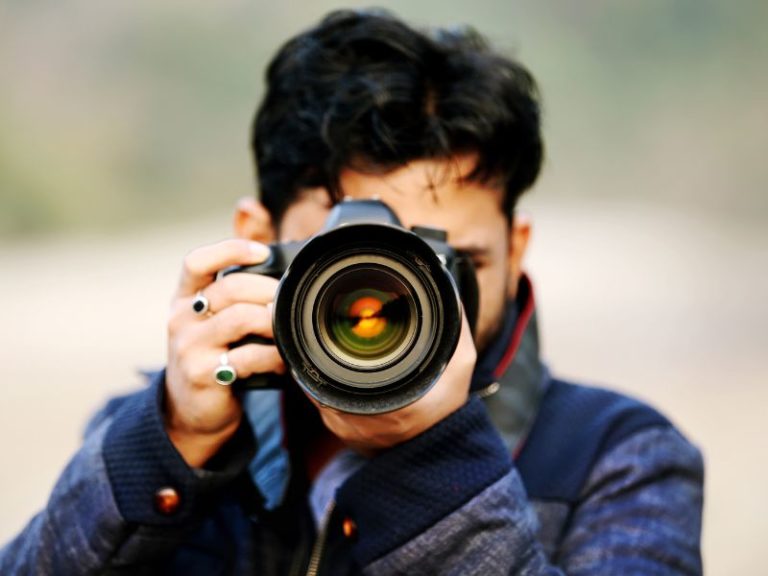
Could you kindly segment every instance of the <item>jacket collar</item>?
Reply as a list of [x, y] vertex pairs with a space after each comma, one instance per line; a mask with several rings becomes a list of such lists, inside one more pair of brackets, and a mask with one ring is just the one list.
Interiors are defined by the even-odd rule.
[[481, 356], [473, 376], [471, 391], [484, 399], [492, 420], [512, 453], [517, 454], [538, 413], [539, 407], [549, 381], [549, 373], [539, 357], [539, 341], [533, 289], [529, 278], [524, 275], [521, 279], [516, 299], [508, 303], [505, 312], [505, 317], [497, 337]]

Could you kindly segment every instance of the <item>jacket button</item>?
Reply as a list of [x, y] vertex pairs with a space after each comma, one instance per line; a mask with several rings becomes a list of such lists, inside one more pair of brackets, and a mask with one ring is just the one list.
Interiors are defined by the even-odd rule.
[[342, 525], [342, 531], [345, 537], [351, 539], [356, 537], [358, 529], [356, 523], [352, 519], [347, 517], [343, 520]]
[[176, 489], [169, 487], [164, 487], [157, 490], [154, 495], [154, 502], [156, 510], [163, 515], [170, 515], [176, 512], [180, 506], [181, 502], [180, 496]]

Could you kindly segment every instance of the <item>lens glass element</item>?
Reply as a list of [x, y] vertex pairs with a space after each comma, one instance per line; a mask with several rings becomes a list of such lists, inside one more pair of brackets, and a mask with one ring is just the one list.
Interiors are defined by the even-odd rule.
[[339, 360], [348, 365], [364, 369], [382, 365], [400, 357], [409, 347], [417, 328], [418, 320], [414, 298], [407, 285], [396, 272], [379, 267], [363, 266], [345, 270], [330, 281], [321, 300], [319, 319], [321, 324], [320, 333], [326, 348]]

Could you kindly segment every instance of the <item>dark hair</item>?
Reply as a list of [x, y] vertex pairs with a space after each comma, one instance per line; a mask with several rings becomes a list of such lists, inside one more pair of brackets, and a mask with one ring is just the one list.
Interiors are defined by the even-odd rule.
[[324, 186], [338, 197], [340, 169], [347, 167], [387, 171], [417, 158], [446, 157], [459, 152], [477, 152], [479, 160], [469, 179], [498, 183], [505, 188], [504, 208], [510, 215], [520, 195], [537, 179], [543, 155], [538, 87], [530, 74], [521, 64], [493, 52], [479, 34], [468, 28], [444, 29], [423, 33], [415, 30], [383, 11], [342, 11], [330, 13], [316, 26], [291, 39], [280, 49], [268, 67], [266, 93], [253, 124], [252, 147], [257, 162], [262, 201], [277, 223], [301, 187]]

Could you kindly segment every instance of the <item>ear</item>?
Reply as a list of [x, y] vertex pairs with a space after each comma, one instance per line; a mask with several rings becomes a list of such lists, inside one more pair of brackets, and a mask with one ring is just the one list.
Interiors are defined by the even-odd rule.
[[515, 298], [520, 279], [523, 272], [523, 262], [527, 249], [532, 227], [530, 216], [524, 213], [516, 212], [513, 217], [512, 225], [510, 226], [508, 248], [508, 288], [508, 298]]
[[270, 214], [260, 201], [250, 197], [243, 197], [237, 203], [234, 218], [234, 232], [237, 237], [253, 240], [264, 243], [274, 242], [275, 232]]

